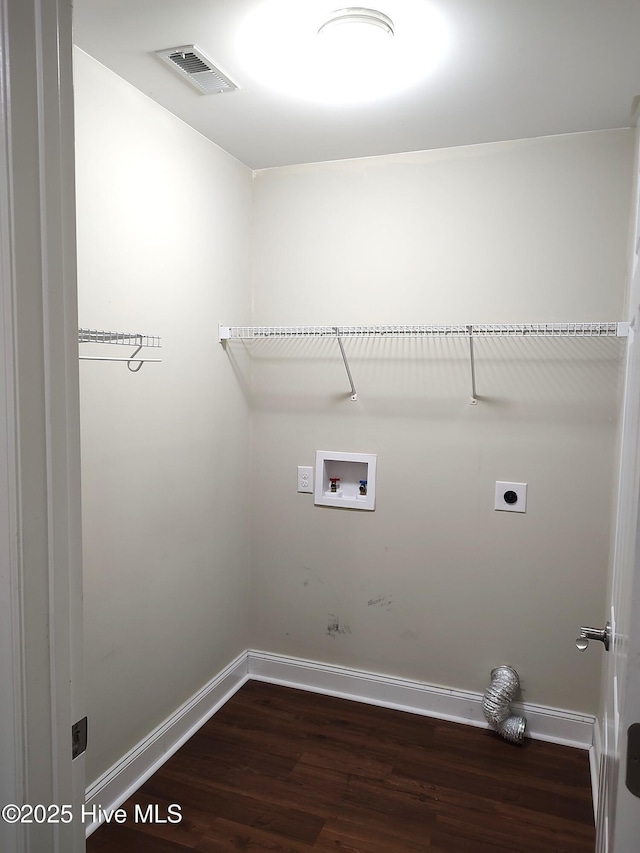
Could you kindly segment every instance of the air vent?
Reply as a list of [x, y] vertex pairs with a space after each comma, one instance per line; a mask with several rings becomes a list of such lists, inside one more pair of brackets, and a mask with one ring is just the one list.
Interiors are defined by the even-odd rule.
[[217, 94], [234, 90], [239, 87], [234, 83], [218, 68], [194, 45], [188, 45], [157, 51], [156, 54], [186, 80], [190, 82], [202, 94]]

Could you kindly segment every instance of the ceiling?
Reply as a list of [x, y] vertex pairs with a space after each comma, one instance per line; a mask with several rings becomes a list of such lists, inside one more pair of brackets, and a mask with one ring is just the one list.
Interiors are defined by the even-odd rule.
[[[640, 0], [411, 0], [437, 8], [448, 25], [449, 43], [446, 55], [431, 74], [397, 94], [359, 104], [316, 103], [269, 89], [257, 70], [249, 70], [237, 47], [238, 35], [248, 16], [262, 6], [266, 0], [74, 0], [74, 38], [76, 45], [253, 169], [300, 163], [323, 161], [631, 126], [640, 91]], [[239, 85], [238, 91], [202, 96], [153, 54], [159, 49], [194, 44]], [[407, 0], [371, 0], [368, 5], [393, 17]], [[328, 13], [342, 6], [338, 0], [296, 0]]]

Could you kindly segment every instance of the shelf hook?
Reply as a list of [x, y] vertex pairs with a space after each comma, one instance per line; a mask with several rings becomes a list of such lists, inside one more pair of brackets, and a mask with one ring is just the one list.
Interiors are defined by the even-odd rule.
[[132, 354], [130, 358], [127, 361], [127, 368], [132, 372], [138, 372], [141, 368], [144, 363], [144, 360], [138, 360], [138, 366], [134, 368], [131, 365], [132, 360], [133, 362], [135, 356], [139, 353], [143, 346], [141, 342], [140, 344]]
[[338, 327], [334, 327], [334, 329], [340, 349], [342, 357], [349, 381], [351, 388], [351, 401], [358, 401], [358, 394], [354, 384], [350, 368], [344, 348], [341, 336], [340, 336]]

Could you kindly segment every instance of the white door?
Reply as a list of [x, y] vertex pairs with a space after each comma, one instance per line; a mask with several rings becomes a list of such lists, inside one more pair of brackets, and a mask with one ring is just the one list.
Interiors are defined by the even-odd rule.
[[[628, 344], [620, 459], [620, 470], [614, 552], [614, 564], [610, 594], [610, 619], [612, 631], [612, 645], [606, 658], [604, 686], [605, 706], [602, 735], [602, 755], [599, 784], [597, 853], [633, 853], [640, 850], [640, 799], [631, 794], [626, 785], [627, 764], [626, 755], [628, 726], [640, 721], [640, 401], [640, 267], [638, 260], [640, 245], [640, 205], [636, 202], [634, 249], [630, 263], [630, 293], [629, 300], [631, 324]], [[636, 181], [636, 200], [639, 192], [640, 181]]]
[[0, 685], [0, 807], [0, 850], [18, 853], [79, 853], [85, 849], [81, 807], [84, 799], [84, 758], [72, 759], [72, 723], [83, 717], [82, 674], [82, 601], [79, 436], [71, 40], [71, 0], [0, 0]]

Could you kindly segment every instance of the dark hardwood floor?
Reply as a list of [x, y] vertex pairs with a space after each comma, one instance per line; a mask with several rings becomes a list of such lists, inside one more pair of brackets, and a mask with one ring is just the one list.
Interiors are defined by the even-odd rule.
[[[127, 823], [103, 825], [88, 839], [88, 853], [170, 853], [236, 851], [280, 853], [418, 853], [498, 853], [594, 853], [594, 828], [587, 752], [531, 740], [519, 748], [486, 730], [263, 683], [250, 681], [124, 805]], [[181, 807], [181, 823], [139, 822], [150, 806], [165, 820], [173, 803]]]

